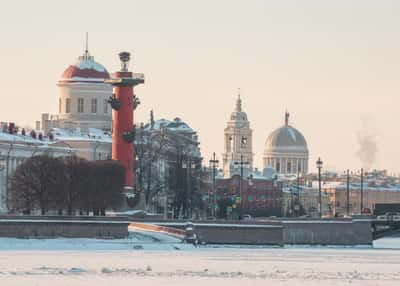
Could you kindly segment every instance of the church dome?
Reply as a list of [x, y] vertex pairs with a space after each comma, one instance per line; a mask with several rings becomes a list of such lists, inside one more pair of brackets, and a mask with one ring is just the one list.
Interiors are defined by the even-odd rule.
[[264, 155], [263, 157], [264, 167], [272, 167], [280, 174], [294, 174], [298, 173], [307, 174], [308, 170], [308, 159], [309, 153], [306, 141], [303, 135], [295, 128], [289, 125], [289, 113], [285, 112], [285, 125], [282, 126], [275, 130], [267, 137], [264, 148]]
[[308, 151], [307, 144], [305, 139], [303, 135], [295, 128], [289, 125], [288, 121], [289, 119], [289, 115], [286, 111], [285, 118], [285, 125], [280, 127], [272, 132], [267, 138], [265, 144], [264, 148], [265, 152], [278, 149], [295, 149]]
[[265, 143], [265, 149], [277, 148], [286, 147], [294, 147], [307, 149], [307, 145], [306, 141], [304, 137], [298, 130], [291, 126], [287, 125], [288, 126], [283, 126], [277, 129], [270, 134], [267, 139]]
[[104, 66], [94, 61], [94, 57], [92, 55], [91, 57], [87, 50], [84, 55], [80, 56], [76, 62], [68, 67], [63, 73], [58, 83], [71, 82], [102, 82], [106, 79], [111, 78], [108, 72]]

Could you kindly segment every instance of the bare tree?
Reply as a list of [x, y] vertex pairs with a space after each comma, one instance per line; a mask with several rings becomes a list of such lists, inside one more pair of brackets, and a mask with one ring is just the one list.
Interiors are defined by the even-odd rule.
[[65, 186], [64, 165], [61, 159], [51, 157], [44, 155], [31, 157], [17, 168], [11, 180], [11, 192], [10, 192], [12, 208], [18, 211], [21, 211], [28, 214], [35, 208], [39, 208], [44, 216], [48, 210], [57, 210], [62, 206], [63, 194], [65, 190]]
[[169, 140], [163, 130], [144, 130], [142, 125], [140, 129], [136, 132], [137, 136], [135, 143], [135, 150], [137, 158], [135, 166], [135, 172], [137, 179], [137, 187], [139, 190], [144, 192], [145, 204], [148, 206], [152, 198], [160, 192], [164, 183], [162, 178], [159, 175], [159, 168], [158, 164], [166, 154]]
[[91, 182], [89, 190], [88, 188], [89, 196], [89, 202], [92, 206], [94, 215], [105, 215], [106, 208], [117, 208], [121, 206], [124, 199], [123, 190], [125, 179], [125, 169], [118, 161], [107, 160], [109, 161], [95, 161], [91, 162]]
[[88, 203], [89, 199], [87, 190], [89, 189], [91, 181], [90, 163], [86, 160], [82, 158], [75, 156], [68, 156], [63, 159], [65, 166], [65, 172], [66, 182], [65, 191], [63, 194], [63, 205], [66, 209], [68, 215], [73, 215], [74, 211], [79, 209], [80, 210], [85, 209], [88, 214]]

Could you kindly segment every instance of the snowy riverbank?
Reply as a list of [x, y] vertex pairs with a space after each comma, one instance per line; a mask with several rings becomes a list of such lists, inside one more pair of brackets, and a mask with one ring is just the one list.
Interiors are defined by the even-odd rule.
[[380, 285], [400, 285], [400, 250], [352, 249], [294, 249], [245, 249], [197, 248], [199, 249], [165, 251], [151, 250], [103, 251], [0, 251], [0, 285], [49, 285], [53, 286], [82, 285], [94, 285], [98, 286], [113, 285], [218, 285], [222, 286], [249, 285], [294, 285], [298, 286], [309, 285], [360, 285], [365, 286]]
[[268, 285], [313, 286], [330, 285], [334, 286], [343, 285], [372, 286], [400, 285], [400, 238], [388, 238], [377, 241], [375, 247], [380, 248], [320, 247], [297, 247], [289, 246], [282, 248], [251, 246], [206, 246], [196, 247], [179, 243], [180, 239], [161, 233], [131, 229], [130, 238], [120, 240], [74, 239], [18, 239], [0, 238], [0, 285], [15, 286], [37, 285], [62, 286], [72, 285], [76, 286], [136, 285], [146, 286], [151, 285], [217, 285], [221, 286]]

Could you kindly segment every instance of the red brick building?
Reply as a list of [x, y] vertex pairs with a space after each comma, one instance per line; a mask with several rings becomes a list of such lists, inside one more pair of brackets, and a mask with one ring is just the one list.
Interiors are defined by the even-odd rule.
[[[236, 218], [241, 214], [249, 214], [253, 216], [263, 217], [270, 216], [282, 216], [283, 202], [282, 182], [275, 179], [270, 179], [262, 177], [254, 177], [249, 179], [245, 178], [242, 179], [242, 186], [240, 186], [240, 175], [235, 175], [230, 178], [216, 180], [217, 201], [219, 212], [219, 216]], [[242, 193], [243, 200], [240, 199], [240, 193]], [[242, 191], [240, 192], [240, 187]]]

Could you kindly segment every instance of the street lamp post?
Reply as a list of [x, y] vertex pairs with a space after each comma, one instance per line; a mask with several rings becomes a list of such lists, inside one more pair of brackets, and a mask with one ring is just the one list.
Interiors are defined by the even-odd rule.
[[5, 205], [6, 199], [6, 189], [2, 190], [3, 188], [3, 172], [6, 168], [6, 162], [5, 164], [6, 159], [2, 157], [2, 155], [0, 152], [0, 212], [2, 212], [3, 211], [3, 207], [4, 205], [4, 212], [6, 208], [6, 203]]
[[349, 169], [347, 169], [347, 180], [346, 197], [346, 213], [348, 217], [350, 214], [350, 187], [349, 189], [350, 182], [350, 178]]
[[[216, 167], [217, 167], [219, 162], [216, 158], [216, 156], [215, 152], [213, 152], [213, 156], [211, 160], [209, 161], [213, 172], [213, 188], [212, 186], [213, 192], [213, 205], [211, 210], [212, 216], [216, 217]], [[209, 200], [210, 202], [210, 197]]]
[[239, 162], [234, 162], [235, 165], [240, 165], [240, 176], [239, 187], [240, 205], [240, 216], [242, 212], [243, 201], [242, 194], [242, 187], [243, 171], [244, 171], [243, 168], [244, 165], [248, 164], [248, 162], [243, 161], [243, 155], [241, 154]]
[[297, 201], [296, 207], [297, 209], [297, 216], [299, 215], [300, 207], [301, 206], [300, 203], [300, 173], [299, 166], [300, 166], [298, 163], [297, 170], [297, 199], [296, 197]]
[[361, 170], [361, 179], [360, 194], [360, 214], [362, 214], [363, 210], [363, 181], [364, 171], [362, 167]]
[[319, 157], [316, 163], [318, 170], [318, 180], [319, 198], [319, 216], [321, 219], [322, 215], [322, 205], [321, 188], [321, 171], [323, 164], [323, 163]]

